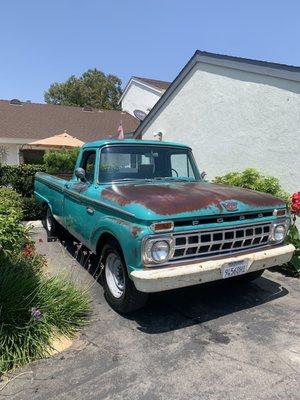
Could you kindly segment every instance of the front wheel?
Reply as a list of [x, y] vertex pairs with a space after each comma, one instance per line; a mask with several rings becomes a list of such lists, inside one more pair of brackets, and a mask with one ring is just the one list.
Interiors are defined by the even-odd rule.
[[105, 245], [102, 252], [101, 260], [104, 267], [103, 272], [103, 284], [105, 297], [109, 305], [116, 311], [120, 313], [127, 313], [142, 308], [145, 304], [148, 298], [148, 295], [137, 290], [128, 275], [127, 270], [122, 252], [117, 242], [111, 241], [110, 243]]

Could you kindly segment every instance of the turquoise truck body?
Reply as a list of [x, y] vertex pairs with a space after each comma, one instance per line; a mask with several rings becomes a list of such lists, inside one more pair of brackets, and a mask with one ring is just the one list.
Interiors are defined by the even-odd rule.
[[[283, 201], [270, 195], [243, 189], [208, 183], [199, 177], [196, 181], [178, 181], [145, 179], [145, 181], [116, 183], [99, 181], [96, 172], [91, 183], [80, 181], [74, 173], [69, 181], [44, 173], [37, 173], [35, 179], [35, 196], [38, 201], [48, 205], [55, 220], [64, 227], [81, 242], [96, 254], [101, 245], [101, 241], [109, 235], [115, 238], [123, 251], [129, 276], [132, 271], [141, 271], [148, 267], [143, 264], [142, 250], [143, 242], [146, 238], [162, 234], [152, 229], [156, 222], [173, 221], [172, 235], [189, 233], [190, 235], [204, 231], [216, 232], [230, 228], [271, 224], [283, 218], [285, 224], [288, 220], [288, 216], [285, 212], [286, 206]], [[95, 163], [95, 171], [99, 170], [100, 156], [102, 149], [108, 146], [142, 146], [152, 148], [159, 146], [189, 150], [187, 146], [166, 142], [131, 140], [104, 140], [85, 144], [81, 149], [76, 165], [75, 170], [81, 166], [84, 152], [92, 150], [96, 152]], [[249, 252], [266, 247], [278, 246], [278, 243], [257, 243], [252, 239], [251, 245], [240, 250]], [[181, 264], [201, 259], [201, 255], [192, 252], [190, 256], [178, 258]], [[225, 252], [223, 257], [232, 256], [233, 252]], [[168, 261], [174, 266], [176, 262]], [[230, 207], [233, 202], [234, 208]]]

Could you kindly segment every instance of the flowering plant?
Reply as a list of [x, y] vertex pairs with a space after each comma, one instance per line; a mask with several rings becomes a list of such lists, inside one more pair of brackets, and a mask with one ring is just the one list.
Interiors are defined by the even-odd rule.
[[33, 253], [34, 249], [32, 244], [28, 244], [24, 247], [23, 252], [24, 257], [30, 257]]
[[42, 317], [42, 313], [40, 309], [36, 307], [35, 307], [31, 309], [31, 315], [33, 319], [38, 320]]
[[300, 217], [300, 192], [296, 192], [298, 193], [294, 193], [291, 197], [291, 205], [292, 223], [289, 229], [287, 236], [287, 242], [293, 244], [296, 248], [295, 252], [291, 261], [291, 263], [298, 273], [299, 275], [300, 271], [300, 234], [298, 229], [296, 225], [296, 216]]
[[296, 215], [300, 217], [300, 192], [296, 192], [298, 193], [294, 193], [291, 197], [291, 212]]

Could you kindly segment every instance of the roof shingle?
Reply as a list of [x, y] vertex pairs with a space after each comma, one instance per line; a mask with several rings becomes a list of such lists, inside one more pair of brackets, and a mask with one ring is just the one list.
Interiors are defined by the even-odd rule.
[[91, 111], [85, 111], [80, 107], [43, 104], [24, 102], [21, 106], [10, 104], [10, 101], [4, 100], [0, 100], [0, 137], [11, 138], [40, 139], [52, 136], [66, 131], [71, 135], [85, 142], [91, 141], [116, 135], [121, 119], [123, 124], [124, 133], [132, 132], [137, 128], [139, 121], [128, 113], [118, 110], [104, 110], [94, 109]]

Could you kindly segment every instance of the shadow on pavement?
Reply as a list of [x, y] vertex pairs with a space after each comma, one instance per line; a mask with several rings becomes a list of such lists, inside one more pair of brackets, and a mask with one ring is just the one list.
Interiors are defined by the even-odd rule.
[[[143, 309], [122, 316], [123, 317], [137, 322], [139, 330], [145, 333], [152, 334], [157, 334], [181, 329], [192, 325], [204, 323], [232, 313], [258, 306], [289, 294], [288, 290], [276, 282], [262, 276], [262, 277], [252, 282], [243, 284], [230, 281], [231, 280], [213, 282], [186, 288], [151, 294], [147, 304]], [[98, 259], [93, 255], [89, 255], [87, 249], [81, 248], [79, 253], [76, 239], [64, 230], [58, 238], [69, 253], [73, 257], [93, 276], [97, 279]], [[86, 261], [88, 256], [89, 263]]]
[[136, 320], [139, 325], [139, 329], [145, 333], [154, 334], [181, 329], [185, 327], [210, 321], [229, 314], [235, 313], [242, 310], [248, 309], [284, 296], [288, 294], [288, 290], [277, 283], [267, 278], [262, 277], [248, 284], [240, 284], [227, 281], [217, 281], [187, 288], [154, 294], [151, 297], [148, 305], [143, 309], [131, 314], [128, 318]]

